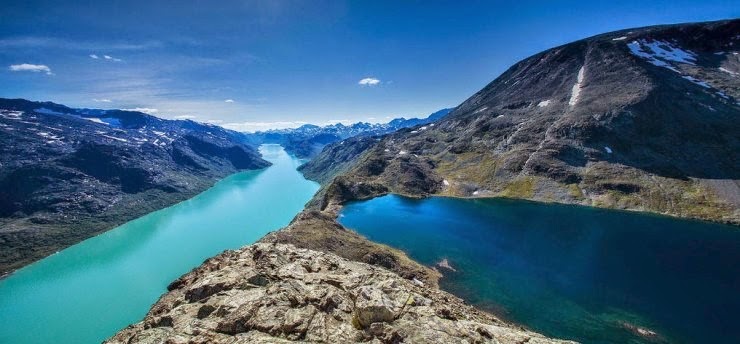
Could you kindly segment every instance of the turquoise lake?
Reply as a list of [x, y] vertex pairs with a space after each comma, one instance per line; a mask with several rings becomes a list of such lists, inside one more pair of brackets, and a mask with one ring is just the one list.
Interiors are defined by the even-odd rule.
[[208, 190], [187, 201], [147, 215], [80, 243], [17, 271], [9, 277], [0, 281], [0, 343], [16, 344], [33, 343], [78, 344], [99, 343], [127, 325], [141, 320], [151, 306], [166, 290], [168, 284], [204, 261], [226, 249], [235, 249], [254, 242], [269, 232], [286, 226], [318, 189], [318, 184], [306, 180], [296, 169], [302, 162], [290, 156], [278, 145], [262, 145], [260, 151], [273, 165], [263, 170], [238, 173], [224, 179]]
[[[371, 239], [403, 250], [419, 262], [431, 266], [446, 258], [456, 272], [439, 268], [445, 275], [440, 286], [475, 305], [546, 335], [589, 343], [740, 343], [740, 228], [716, 224], [634, 213], [502, 199], [471, 199], [433, 198], [418, 200], [392, 195], [347, 205], [340, 214], [339, 222]], [[636, 326], [656, 332], [655, 336], [638, 336]]]

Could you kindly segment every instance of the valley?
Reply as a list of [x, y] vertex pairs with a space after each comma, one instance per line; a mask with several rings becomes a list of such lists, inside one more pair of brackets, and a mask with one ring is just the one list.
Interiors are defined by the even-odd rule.
[[[551, 48], [517, 62], [455, 108], [440, 110], [423, 119], [397, 119], [388, 123], [314, 126], [243, 133], [192, 120], [167, 120], [136, 111], [77, 109], [47, 102], [0, 98], [0, 274], [18, 270], [0, 281], [0, 342], [212, 343], [293, 342], [393, 343], [414, 342], [539, 343], [678, 343], [738, 341], [736, 290], [740, 285], [733, 268], [740, 262], [740, 79], [740, 19], [644, 27], [605, 33]], [[362, 91], [381, 84], [380, 79], [364, 78], [355, 86]], [[229, 97], [217, 105], [230, 107], [237, 102]]]
[[173, 280], [200, 264], [206, 259], [227, 249], [235, 249], [254, 242], [270, 231], [285, 226], [319, 186], [303, 178], [295, 169], [302, 161], [288, 155], [280, 146], [266, 145], [260, 148], [263, 157], [272, 164], [268, 169], [236, 173], [220, 181], [199, 195], [170, 207], [149, 214], [77, 244], [21, 269], [0, 282], [0, 339], [1, 343], [99, 343], [127, 325], [139, 320]]

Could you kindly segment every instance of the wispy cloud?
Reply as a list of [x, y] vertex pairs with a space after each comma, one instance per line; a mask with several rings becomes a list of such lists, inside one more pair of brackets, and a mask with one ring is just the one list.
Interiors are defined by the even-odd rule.
[[219, 124], [223, 123], [223, 120], [217, 119], [208, 119], [210, 120], [206, 120], [205, 123], [212, 124]]
[[232, 99], [227, 99], [223, 102], [229, 103], [233, 103], [236, 102]]
[[123, 109], [121, 110], [128, 111], [132, 111], [145, 113], [150, 114], [155, 114], [159, 112], [159, 110], [155, 108], [147, 108], [138, 107], [134, 108]]
[[131, 42], [121, 42], [83, 41], [50, 37], [27, 36], [23, 37], [13, 37], [0, 39], [0, 47], [5, 48], [59, 48], [69, 50], [85, 50], [92, 51], [97, 50], [112, 51], [135, 50], [142, 50], [161, 47], [163, 45], [161, 41]]
[[361, 79], [358, 83], [360, 85], [369, 86], [373, 86], [377, 85], [381, 82], [379, 79], [371, 77]]
[[255, 122], [247, 121], [245, 122], [236, 122], [226, 123], [222, 125], [223, 127], [234, 130], [244, 132], [250, 132], [267, 130], [272, 129], [280, 129], [295, 128], [308, 123], [303, 121], [286, 121], [264, 122]]
[[326, 122], [327, 125], [342, 124], [348, 124], [352, 123], [352, 121], [348, 119], [331, 119], [327, 121]]
[[48, 66], [44, 65], [40, 65], [24, 63], [22, 64], [10, 65], [9, 70], [16, 72], [21, 72], [25, 71], [32, 72], [43, 72], [48, 75], [52, 75], [53, 74], [51, 70]]
[[113, 102], [109, 99], [100, 99], [94, 98], [93, 101], [98, 102], [108, 103]]
[[95, 54], [90, 54], [89, 57], [93, 59], [99, 59], [99, 56]]
[[177, 115], [179, 116], [175, 116], [172, 118], [180, 120], [195, 119], [198, 117], [194, 115]]
[[122, 60], [118, 58], [115, 58], [109, 55], [103, 55], [104, 59], [116, 62], [121, 62]]

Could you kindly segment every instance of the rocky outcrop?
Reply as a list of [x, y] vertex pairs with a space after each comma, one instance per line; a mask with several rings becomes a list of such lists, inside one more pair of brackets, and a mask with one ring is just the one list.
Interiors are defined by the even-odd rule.
[[336, 213], [329, 211], [303, 210], [287, 227], [269, 234], [259, 241], [265, 243], [276, 243], [293, 245], [297, 247], [335, 254], [343, 258], [382, 267], [391, 271], [406, 279], [417, 279], [431, 286], [436, 286], [441, 275], [435, 270], [422, 265], [409, 258], [404, 252], [385, 245], [373, 242], [353, 231], [345, 228], [336, 222]]
[[560, 342], [509, 324], [465, 304], [462, 300], [416, 280], [404, 279], [384, 269], [344, 259], [334, 255], [281, 244], [256, 244], [236, 251], [228, 251], [208, 260], [201, 266], [171, 284], [168, 291], [153, 307], [143, 321], [128, 327], [109, 339], [106, 343], [274, 343], [293, 342], [354, 343], [556, 343]]

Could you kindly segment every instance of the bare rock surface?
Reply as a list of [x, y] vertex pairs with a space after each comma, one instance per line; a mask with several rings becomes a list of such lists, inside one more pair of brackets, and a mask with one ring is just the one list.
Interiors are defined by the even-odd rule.
[[334, 255], [283, 244], [260, 243], [234, 251], [229, 251], [208, 260], [201, 266], [175, 281], [142, 321], [128, 327], [105, 343], [255, 343], [312, 342], [340, 343], [563, 343], [507, 323], [467, 305], [460, 299], [417, 280], [409, 280], [382, 268], [345, 259]]

